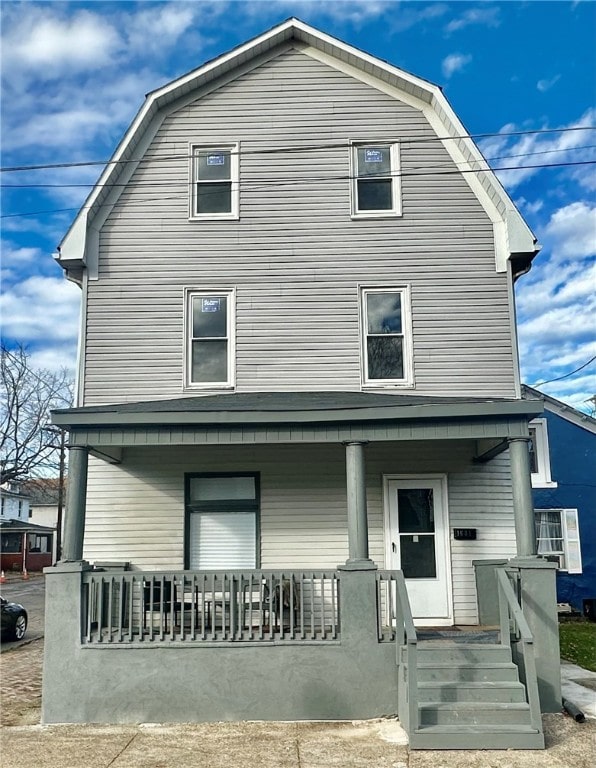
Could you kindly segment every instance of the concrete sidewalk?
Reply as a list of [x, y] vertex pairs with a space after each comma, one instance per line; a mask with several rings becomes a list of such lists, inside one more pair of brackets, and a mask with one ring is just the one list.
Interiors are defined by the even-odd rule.
[[34, 726], [6, 727], [1, 730], [1, 768], [203, 768], [462, 768], [591, 768], [594, 762], [596, 723], [592, 720], [580, 725], [564, 715], [549, 715], [544, 718], [547, 741], [546, 751], [409, 751], [399, 724], [392, 719], [350, 723], [224, 723], [191, 725], [87, 726]]

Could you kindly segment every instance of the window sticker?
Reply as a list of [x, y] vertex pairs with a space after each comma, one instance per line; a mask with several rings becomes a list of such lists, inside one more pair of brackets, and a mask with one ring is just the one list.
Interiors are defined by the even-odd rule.
[[202, 298], [201, 310], [203, 313], [208, 312], [216, 312], [220, 310], [220, 305], [221, 301], [220, 298]]
[[383, 162], [383, 154], [382, 150], [374, 149], [365, 149], [365, 163], [379, 163]]
[[225, 155], [221, 154], [215, 155], [207, 155], [207, 166], [221, 166], [225, 164]]

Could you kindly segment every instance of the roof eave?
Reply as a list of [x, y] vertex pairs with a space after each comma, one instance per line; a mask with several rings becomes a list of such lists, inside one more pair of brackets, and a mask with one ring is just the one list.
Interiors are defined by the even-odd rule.
[[52, 422], [58, 426], [70, 429], [86, 427], [145, 427], [168, 426], [224, 426], [246, 424], [304, 424], [415, 420], [459, 419], [464, 418], [524, 417], [533, 418], [543, 412], [543, 403], [539, 400], [512, 400], [507, 402], [489, 401], [481, 403], [468, 403], [416, 405], [401, 405], [377, 407], [309, 410], [267, 411], [254, 410], [240, 411], [223, 410], [213, 411], [182, 411], [148, 412], [144, 413], [119, 411], [89, 412], [84, 409], [72, 409], [53, 411]]

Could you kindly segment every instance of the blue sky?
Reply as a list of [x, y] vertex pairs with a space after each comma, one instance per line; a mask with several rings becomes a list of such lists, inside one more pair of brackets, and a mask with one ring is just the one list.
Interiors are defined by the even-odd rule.
[[[544, 247], [530, 273], [518, 282], [517, 299], [522, 377], [530, 385], [565, 376], [538, 388], [583, 410], [596, 391], [596, 360], [568, 377], [596, 355], [596, 130], [585, 130], [596, 125], [596, 2], [387, 2], [383, 0], [267, 0], [168, 2], [1, 2], [2, 20], [2, 168], [25, 167], [2, 173], [2, 334], [6, 341], [27, 343], [38, 367], [75, 366], [79, 290], [65, 280], [51, 257], [102, 168], [97, 163], [108, 159], [147, 93], [293, 15], [329, 34], [441, 86], [456, 112], [496, 169], [504, 185]], [[35, 170], [31, 166], [63, 163], [76, 166]]]

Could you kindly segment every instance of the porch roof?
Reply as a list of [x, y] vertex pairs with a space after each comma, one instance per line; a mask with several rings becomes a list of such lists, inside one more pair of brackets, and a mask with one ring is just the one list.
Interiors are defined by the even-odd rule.
[[24, 532], [44, 534], [46, 533], [50, 534], [55, 533], [55, 529], [53, 528], [15, 519], [5, 519], [0, 521], [0, 529], [4, 532]]
[[147, 427], [183, 425], [215, 426], [219, 425], [312, 424], [423, 420], [503, 418], [532, 418], [543, 411], [542, 400], [468, 397], [434, 397], [404, 394], [385, 394], [354, 392], [257, 392], [253, 393], [234, 393], [177, 398], [162, 400], [104, 405], [55, 410], [52, 414], [53, 424], [72, 429], [84, 427]]

